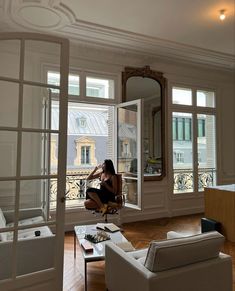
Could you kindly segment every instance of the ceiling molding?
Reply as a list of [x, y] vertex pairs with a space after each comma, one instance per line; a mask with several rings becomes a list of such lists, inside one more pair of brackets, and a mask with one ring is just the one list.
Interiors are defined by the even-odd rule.
[[118, 48], [130, 52], [138, 52], [149, 56], [153, 56], [157, 57], [162, 56], [171, 59], [182, 60], [187, 62], [191, 62], [210, 65], [218, 67], [223, 67], [230, 70], [235, 69], [235, 56], [205, 49], [160, 39], [138, 34], [115, 29], [114, 29], [77, 20], [74, 24], [64, 27], [59, 31], [65, 34], [71, 39], [75, 41], [84, 41], [97, 46], [104, 46], [107, 48]]
[[[149, 58], [161, 58], [174, 61], [180, 61], [185, 63], [205, 65], [226, 69], [231, 71], [235, 69], [235, 55], [226, 54], [210, 50], [179, 43], [171, 41], [113, 28], [79, 20], [75, 14], [68, 6], [69, 1], [65, 4], [58, 0], [4, 0], [0, 2], [4, 17], [0, 20], [1, 28], [1, 32], [3, 27], [7, 31], [15, 29], [25, 31], [35, 31], [59, 35], [70, 39], [75, 42], [88, 45], [97, 49], [105, 48], [111, 50], [123, 53], [136, 53]], [[36, 13], [39, 8], [46, 21], [42, 22]]]

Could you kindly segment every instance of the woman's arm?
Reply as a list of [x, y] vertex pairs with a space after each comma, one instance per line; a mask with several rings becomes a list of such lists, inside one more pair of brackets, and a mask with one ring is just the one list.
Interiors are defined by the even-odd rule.
[[96, 173], [99, 168], [100, 170], [100, 166], [96, 166], [92, 172], [88, 175], [87, 180], [90, 180], [98, 178], [101, 176], [101, 172], [97, 173]]
[[109, 186], [105, 181], [102, 181], [101, 184], [110, 192], [114, 193], [116, 196], [117, 192], [117, 188], [118, 190], [117, 183], [117, 177], [118, 176], [114, 175], [111, 177], [112, 185], [113, 186]]

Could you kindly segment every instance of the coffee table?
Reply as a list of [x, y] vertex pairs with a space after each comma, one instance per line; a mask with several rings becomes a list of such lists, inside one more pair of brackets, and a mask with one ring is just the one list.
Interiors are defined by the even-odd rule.
[[[85, 287], [85, 291], [87, 290], [87, 264], [88, 262], [101, 261], [105, 259], [105, 244], [108, 242], [112, 242], [116, 243], [123, 242], [127, 242], [128, 240], [124, 237], [120, 231], [116, 231], [118, 232], [110, 233], [112, 232], [106, 232], [110, 235], [110, 240], [108, 240], [98, 243], [91, 243], [93, 247], [93, 252], [85, 252], [83, 248], [81, 247], [81, 249], [84, 260], [84, 271]], [[86, 240], [84, 238], [85, 234], [91, 234], [93, 235], [97, 233], [96, 224], [93, 225], [83, 225], [75, 226], [74, 229], [74, 258], [76, 258], [76, 241], [78, 240], [80, 246], [82, 245], [80, 244]]]

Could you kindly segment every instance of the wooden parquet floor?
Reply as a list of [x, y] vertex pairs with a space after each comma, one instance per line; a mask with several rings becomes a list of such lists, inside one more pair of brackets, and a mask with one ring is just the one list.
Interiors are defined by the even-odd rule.
[[[166, 238], [166, 233], [171, 230], [191, 234], [201, 233], [200, 220], [203, 215], [193, 215], [170, 218], [164, 218], [145, 221], [128, 223], [122, 225], [124, 232], [124, 236], [133, 244], [136, 249], [147, 247], [152, 240], [160, 240]], [[74, 257], [74, 247], [73, 232], [68, 232], [65, 236], [64, 271], [64, 291], [84, 291], [84, 262], [78, 243], [77, 246], [77, 255], [75, 260]], [[92, 262], [87, 264], [87, 273], [88, 291], [102, 291], [106, 290], [104, 272], [105, 263], [102, 261], [100, 262]], [[233, 243], [226, 241], [222, 250], [223, 252], [231, 255], [233, 259], [233, 290], [235, 291], [235, 243]]]

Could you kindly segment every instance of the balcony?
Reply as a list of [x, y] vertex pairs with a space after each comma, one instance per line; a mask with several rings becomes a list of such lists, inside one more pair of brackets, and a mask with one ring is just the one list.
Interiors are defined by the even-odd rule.
[[[194, 191], [193, 170], [191, 169], [175, 169], [174, 172], [174, 192], [175, 194], [182, 193], [193, 192]], [[198, 191], [203, 191], [205, 186], [206, 187], [215, 185], [216, 179], [216, 169], [214, 168], [202, 168], [198, 169]]]

